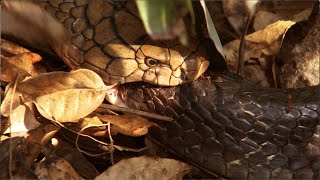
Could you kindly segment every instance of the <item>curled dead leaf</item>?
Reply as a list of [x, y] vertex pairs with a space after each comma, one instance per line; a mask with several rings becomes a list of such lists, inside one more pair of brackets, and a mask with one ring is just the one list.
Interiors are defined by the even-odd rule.
[[10, 116], [10, 120], [11, 128], [6, 130], [4, 133], [19, 133], [20, 135], [30, 130], [37, 128], [40, 124], [35, 117], [31, 107], [34, 104], [28, 103], [27, 104], [23, 104], [19, 105], [16, 109], [13, 110]]
[[101, 115], [97, 114], [97, 115], [101, 120], [102, 121], [111, 123], [111, 132], [115, 134], [119, 133], [130, 136], [140, 136], [144, 135], [148, 133], [148, 128], [154, 125], [156, 125], [155, 124], [142, 117], [133, 114], [115, 115]]
[[106, 126], [102, 126], [103, 124], [98, 117], [94, 116], [95, 117], [87, 117], [79, 119], [80, 120], [75, 123], [70, 123], [65, 124], [67, 128], [71, 129], [76, 132], [80, 132], [82, 129], [82, 132], [80, 133], [93, 136], [104, 137], [107, 135], [107, 128]]
[[42, 161], [36, 165], [35, 172], [39, 179], [75, 179], [73, 180], [81, 179], [81, 178], [78, 174], [70, 164], [70, 163], [62, 158], [60, 158], [53, 156], [54, 157], [49, 157], [49, 158]]
[[[283, 36], [288, 28], [296, 22], [290, 21], [278, 21], [268, 26], [264, 29], [253, 33], [246, 36], [246, 50], [244, 56], [245, 64], [244, 71], [245, 77], [258, 83], [263, 86], [267, 87], [271, 87], [272, 77], [265, 76], [271, 73], [271, 69], [270, 65], [272, 64], [273, 58], [278, 52], [280, 48], [282, 36]], [[241, 40], [237, 39], [225, 45], [224, 48], [226, 55], [226, 61], [228, 68], [231, 72], [235, 73], [237, 72], [239, 48], [240, 41]], [[252, 69], [254, 69], [255, 73], [253, 73]], [[251, 65], [253, 67], [248, 67]]]
[[97, 177], [96, 176], [95, 180], [100, 180], [105, 179], [103, 180], [124, 179], [182, 179], [183, 175], [187, 174], [191, 169], [191, 167], [185, 163], [177, 160], [164, 158], [159, 158], [144, 156], [127, 159], [122, 160], [117, 163], [109, 168]]
[[[12, 172], [13, 179], [34, 179], [35, 177], [31, 170], [31, 168], [35, 160], [43, 149], [57, 132], [60, 128], [51, 124], [41, 125], [35, 129], [28, 131], [25, 137], [15, 137], [11, 139], [8, 139], [1, 143], [0, 150], [0, 170], [1, 168], [0, 175], [0, 179], [10, 179], [10, 175], [9, 170], [13, 171]], [[11, 162], [9, 157], [11, 152], [12, 157]], [[9, 163], [11, 163], [11, 170], [8, 166]], [[11, 151], [8, 150], [11, 148]]]
[[4, 53], [14, 55], [25, 53], [31, 52], [29, 50], [14, 43], [7, 40], [1, 38], [1, 48], [2, 52], [0, 53]]
[[19, 73], [20, 74], [25, 76], [29, 75], [34, 76], [44, 72], [46, 72], [45, 68], [35, 63], [40, 61], [43, 59], [42, 58], [39, 54], [33, 53], [26, 49], [9, 41], [2, 39], [1, 40], [1, 57], [2, 61], [1, 68], [0, 80], [6, 82], [13, 82]]

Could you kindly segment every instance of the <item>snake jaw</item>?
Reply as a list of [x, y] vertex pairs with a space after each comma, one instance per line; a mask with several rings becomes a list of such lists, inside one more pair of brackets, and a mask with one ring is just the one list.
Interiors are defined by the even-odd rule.
[[[209, 61], [205, 59], [203, 59], [199, 56], [197, 54], [193, 53], [193, 54], [186, 58], [184, 62], [182, 63], [181, 68], [181, 72], [184, 72], [181, 74], [185, 74], [185, 79], [183, 83], [187, 83], [197, 79], [206, 71], [209, 66]], [[183, 75], [180, 75], [180, 77], [183, 77]]]

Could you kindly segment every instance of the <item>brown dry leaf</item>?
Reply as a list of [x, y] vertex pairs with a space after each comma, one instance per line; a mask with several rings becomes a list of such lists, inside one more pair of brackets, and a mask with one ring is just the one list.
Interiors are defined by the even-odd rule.
[[[54, 72], [41, 74], [41, 75], [24, 80], [18, 84], [15, 94], [20, 95], [27, 101], [30, 100], [34, 102], [41, 115], [50, 120], [56, 120], [60, 122], [72, 122], [86, 116], [95, 110], [102, 102], [104, 100], [105, 92], [109, 87], [105, 86], [100, 76], [90, 70], [84, 69], [80, 69], [72, 72]], [[8, 92], [1, 106], [1, 113], [7, 115], [9, 114], [10, 99], [11, 97]], [[19, 98], [15, 98], [13, 109], [17, 107], [17, 102]], [[12, 96], [12, 91], [8, 90]], [[8, 88], [12, 88], [12, 85]]]
[[291, 13], [289, 18], [288, 16], [280, 13], [267, 11], [263, 10], [259, 10], [255, 15], [255, 17], [253, 23], [253, 27], [256, 31], [259, 30], [263, 29], [268, 25], [273, 23], [279, 20], [288, 20], [292, 21], [297, 22], [305, 20], [309, 17], [310, 14], [312, 9], [310, 8], [292, 16], [292, 14]]
[[127, 179], [182, 179], [183, 175], [187, 174], [191, 169], [191, 167], [185, 163], [177, 160], [164, 158], [159, 158], [144, 156], [132, 158], [122, 160], [109, 168], [97, 177], [95, 180], [102, 180], [102, 179], [106, 180]]
[[11, 128], [9, 128], [3, 133], [13, 133], [17, 134], [17, 133], [21, 135], [26, 132], [33, 129], [37, 128], [40, 124], [37, 120], [32, 109], [33, 104], [29, 102], [29, 103], [19, 105], [16, 109], [13, 110], [10, 116], [10, 120]]
[[31, 167], [35, 160], [39, 155], [44, 146], [47, 144], [58, 131], [60, 128], [51, 124], [47, 125], [41, 125], [35, 129], [27, 132], [29, 133], [24, 137], [15, 137], [11, 140], [12, 144], [10, 144], [10, 139], [5, 140], [5, 142], [1, 142], [0, 151], [1, 156], [0, 157], [0, 179], [9, 179], [9, 170], [8, 166], [9, 162], [9, 146], [11, 146], [12, 152], [12, 160], [11, 165], [12, 174], [14, 179], [33, 179], [36, 177], [31, 171]]
[[140, 136], [144, 135], [148, 133], [148, 128], [154, 125], [156, 125], [155, 124], [142, 117], [133, 114], [115, 115], [101, 115], [97, 114], [98, 117], [104, 122], [110, 122], [111, 124], [111, 132], [115, 134], [119, 133], [130, 136]]
[[87, 179], [91, 179], [95, 178], [99, 174], [95, 167], [86, 159], [82, 153], [71, 144], [64, 141], [60, 139], [57, 139], [57, 147], [50, 152], [53, 153], [59, 157], [63, 158], [63, 159], [68, 161], [73, 167], [79, 175]]
[[30, 51], [27, 49], [14, 43], [9, 41], [5, 39], [2, 39], [1, 37], [1, 51], [3, 52], [0, 52], [5, 54], [5, 56], [11, 55], [11, 56], [25, 53], [29, 53]]
[[319, 50], [320, 48], [320, 35], [319, 31], [320, 27], [319, 18], [319, 1], [317, 1], [311, 14], [308, 20], [306, 21], [299, 22], [292, 26], [287, 32], [282, 43], [282, 46], [275, 60], [280, 69], [279, 76], [280, 86], [284, 88], [302, 88], [302, 87], [318, 85], [320, 76], [319, 72], [320, 60]]
[[0, 179], [10, 179], [9, 171], [8, 167], [9, 163], [9, 150], [11, 146], [13, 156], [11, 169], [15, 171], [12, 174], [12, 179], [36, 179], [36, 177], [33, 172], [31, 166], [20, 163], [24, 160], [23, 158], [25, 157], [21, 157], [21, 152], [18, 151], [18, 147], [22, 145], [23, 137], [14, 137], [10, 140], [9, 138], [4, 140], [5, 141], [1, 141], [0, 145], [0, 155], [1, 153], [0, 160], [0, 170], [1, 168], [0, 175]]
[[[245, 77], [260, 83], [261, 86], [270, 87], [270, 82], [272, 82], [272, 77], [267, 77], [266, 74], [272, 74], [266, 72], [271, 71], [271, 66], [273, 58], [278, 52], [280, 48], [281, 42], [282, 37], [288, 28], [296, 22], [289, 21], [278, 21], [268, 26], [264, 29], [251, 34], [246, 36], [246, 50], [244, 55], [245, 65], [244, 72], [245, 70]], [[239, 48], [240, 40], [237, 39], [229, 43], [224, 46], [228, 68], [231, 72], [235, 73], [237, 72], [238, 58], [238, 52]], [[250, 68], [246, 67], [249, 65], [254, 65], [256, 73], [252, 76], [252, 67]], [[260, 77], [256, 76], [260, 73]]]
[[82, 179], [70, 164], [69, 162], [62, 158], [59, 158], [55, 156], [51, 156], [47, 159], [43, 160], [35, 166], [35, 173], [38, 177], [40, 179], [48, 179], [52, 180], [65, 179], [70, 179], [75, 180]]
[[105, 126], [100, 126], [103, 125], [103, 124], [99, 118], [95, 116], [93, 117], [89, 117], [78, 119], [80, 120], [75, 123], [67, 124], [65, 124], [67, 128], [71, 129], [76, 132], [80, 132], [81, 130], [81, 134], [91, 135], [92, 136], [105, 137], [107, 134], [107, 127]]
[[39, 65], [35, 65], [35, 63], [40, 61], [43, 59], [42, 58], [39, 54], [33, 53], [26, 49], [20, 46], [6, 40], [2, 39], [1, 40], [1, 60], [2, 58], [1, 71], [0, 80], [6, 82], [13, 82], [17, 76], [19, 74], [18, 73], [24, 76], [30, 75], [33, 76], [37, 75], [41, 73], [46, 72], [45, 68]]

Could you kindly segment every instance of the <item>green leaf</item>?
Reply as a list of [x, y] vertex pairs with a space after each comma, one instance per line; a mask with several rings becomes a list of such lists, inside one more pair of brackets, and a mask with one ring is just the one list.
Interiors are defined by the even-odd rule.
[[[193, 13], [192, 8], [192, 4], [191, 0], [163, 0], [159, 1], [149, 0], [138, 0], [136, 2], [140, 16], [147, 32], [153, 39], [172, 39], [178, 36], [183, 40], [186, 41], [186, 32], [185, 27], [182, 21], [182, 17], [189, 12]], [[194, 21], [194, 15], [193, 18]]]

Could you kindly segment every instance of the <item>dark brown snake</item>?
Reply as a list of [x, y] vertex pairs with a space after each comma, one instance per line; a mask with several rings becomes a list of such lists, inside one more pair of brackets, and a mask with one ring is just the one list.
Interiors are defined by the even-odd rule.
[[151, 137], [173, 151], [184, 160], [205, 169], [218, 177], [244, 179], [320, 179], [320, 86], [294, 90], [270, 89], [263, 89], [230, 73], [220, 75], [216, 74], [205, 75], [192, 83], [175, 87], [161, 88], [155, 86], [134, 84], [125, 85], [121, 90], [122, 97], [127, 105], [132, 108], [161, 114], [173, 117], [176, 122], [172, 123], [166, 122], [161, 124], [167, 131], [154, 127], [150, 133]]
[[[186, 84], [175, 87], [158, 87], [151, 85], [136, 83], [124, 85], [120, 92], [126, 104], [131, 108], [157, 113], [175, 118], [175, 123], [160, 123], [167, 131], [152, 127], [150, 136], [183, 159], [209, 172], [217, 177], [229, 178], [252, 179], [320, 179], [320, 86], [294, 90], [264, 89], [229, 73], [221, 74], [211, 74], [201, 77], [190, 84]], [[132, 6], [101, 0], [88, 1], [81, 0], [61, 2], [52, 0], [43, 1], [45, 8], [67, 27], [72, 34], [72, 43], [81, 53], [75, 56], [72, 48], [66, 45], [64, 39], [49, 45], [65, 60], [81, 66], [98, 72], [106, 81], [117, 82], [129, 82], [142, 80], [160, 85], [174, 85], [188, 82], [199, 76], [198, 70], [202, 72], [207, 68], [206, 60], [201, 58], [198, 54], [198, 48], [188, 50], [178, 45], [167, 45], [165, 53], [170, 51], [171, 59], [160, 58], [156, 52], [160, 53], [164, 49], [148, 46], [154, 42], [145, 41], [137, 45], [133, 44], [137, 38], [145, 34], [142, 28], [130, 34], [125, 26], [131, 26], [136, 28], [136, 24], [141, 24], [135, 13], [131, 13]], [[176, 79], [169, 73], [163, 71], [163, 77], [156, 73], [158, 67], [173, 67], [172, 63], [175, 58], [181, 61], [177, 66], [186, 72]], [[150, 66], [146, 59], [138, 61], [142, 51], [147, 56], [154, 57], [159, 63], [155, 66]], [[120, 65], [125, 66], [127, 71], [112, 68]], [[194, 67], [190, 73], [186, 67]], [[172, 83], [165, 82], [171, 76]], [[181, 60], [182, 56], [192, 57]], [[183, 79], [182, 75], [190, 77]], [[180, 54], [175, 51], [180, 52], [189, 52]], [[155, 76], [154, 80], [149, 78]]]

